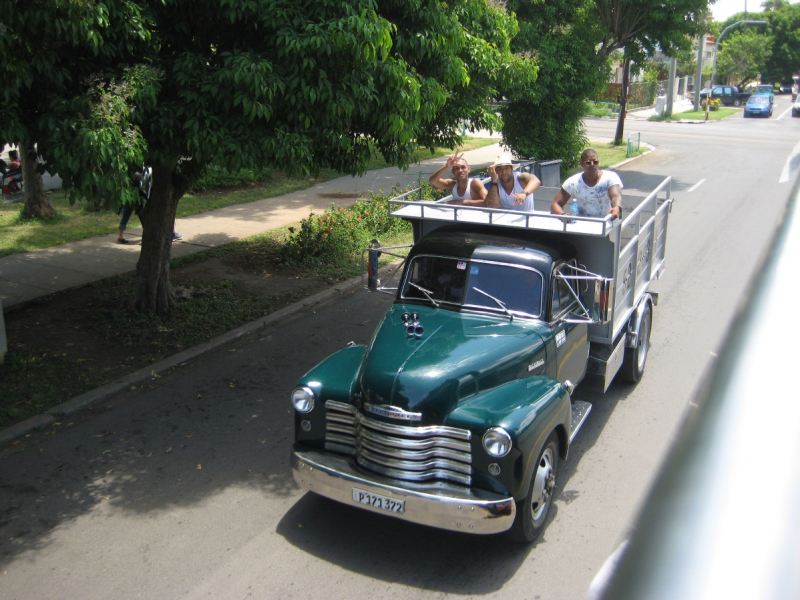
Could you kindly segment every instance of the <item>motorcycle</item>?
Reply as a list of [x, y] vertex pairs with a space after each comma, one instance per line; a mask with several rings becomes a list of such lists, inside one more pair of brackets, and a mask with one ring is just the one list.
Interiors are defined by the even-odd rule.
[[22, 177], [21, 167], [10, 167], [6, 161], [0, 159], [0, 185], [3, 197], [21, 193], [24, 191], [24, 183]]

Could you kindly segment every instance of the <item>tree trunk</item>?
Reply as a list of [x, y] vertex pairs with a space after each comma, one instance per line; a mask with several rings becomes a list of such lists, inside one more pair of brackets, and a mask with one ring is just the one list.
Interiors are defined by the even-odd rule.
[[24, 219], [49, 219], [55, 217], [55, 212], [47, 197], [42, 177], [37, 170], [38, 162], [38, 155], [34, 143], [27, 141], [20, 146], [20, 156], [26, 199], [22, 214]]
[[137, 266], [138, 283], [135, 310], [142, 312], [150, 312], [159, 315], [167, 315], [176, 305], [176, 299], [169, 278], [172, 238], [177, 205], [184, 190], [177, 190], [173, 181], [173, 174], [169, 169], [161, 167], [153, 167], [153, 181], [150, 196], [139, 215], [143, 228], [142, 247]]
[[623, 58], [623, 78], [620, 99], [620, 109], [614, 143], [616, 145], [622, 144], [624, 133], [624, 124], [626, 115], [628, 95], [630, 59], [626, 53]]

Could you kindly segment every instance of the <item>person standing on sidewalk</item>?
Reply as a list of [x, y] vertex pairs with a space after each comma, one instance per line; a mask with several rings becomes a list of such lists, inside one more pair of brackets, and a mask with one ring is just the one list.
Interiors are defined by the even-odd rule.
[[608, 214], [612, 214], [612, 220], [622, 217], [622, 200], [621, 191], [623, 184], [618, 174], [612, 171], [599, 168], [599, 157], [594, 149], [586, 149], [581, 153], [580, 162], [583, 171], [570, 177], [562, 184], [561, 189], [557, 192], [551, 206], [551, 213], [556, 214], [565, 214], [564, 208], [572, 196], [577, 200], [578, 216], [593, 217], [604, 217]]
[[[487, 191], [482, 182], [479, 178], [469, 178], [470, 167], [463, 155], [457, 152], [452, 156], [448, 158], [446, 164], [435, 171], [429, 178], [430, 183], [440, 189], [451, 190], [453, 199], [447, 202], [453, 204], [483, 206]], [[451, 170], [453, 178], [442, 178], [447, 169]]]
[[493, 165], [488, 166], [489, 174], [492, 180], [489, 186], [485, 203], [486, 207], [500, 208], [511, 210], [534, 211], [534, 191], [540, 187], [541, 183], [537, 177], [530, 173], [518, 173], [513, 170], [513, 160], [511, 154], [505, 153], [497, 157]]
[[[139, 200], [134, 204], [128, 204], [120, 206], [121, 218], [118, 229], [118, 236], [117, 243], [122, 244], [131, 243], [124, 238], [124, 232], [131, 215], [135, 212], [140, 219], [146, 207], [146, 203], [149, 198], [152, 181], [152, 170], [148, 168], [142, 173], [134, 173], [134, 186], [138, 188], [139, 194]], [[172, 242], [181, 240], [183, 236], [179, 233], [175, 232], [173, 224]]]

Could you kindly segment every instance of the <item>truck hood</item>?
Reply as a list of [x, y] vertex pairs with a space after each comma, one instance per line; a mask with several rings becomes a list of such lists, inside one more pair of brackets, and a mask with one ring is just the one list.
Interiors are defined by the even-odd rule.
[[[458, 403], [484, 390], [493, 388], [513, 380], [536, 374], [543, 370], [545, 353], [541, 332], [542, 325], [535, 322], [509, 319], [503, 316], [460, 313], [445, 309], [396, 303], [387, 313], [377, 330], [365, 356], [360, 381], [364, 402], [377, 409], [365, 407], [366, 411], [389, 417], [420, 421], [424, 424], [441, 423]], [[419, 337], [408, 337], [409, 328]], [[402, 412], [418, 414], [413, 417]]]

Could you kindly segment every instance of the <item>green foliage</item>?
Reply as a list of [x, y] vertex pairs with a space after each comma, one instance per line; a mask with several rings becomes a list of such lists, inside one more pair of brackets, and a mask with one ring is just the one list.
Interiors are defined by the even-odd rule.
[[644, 81], [650, 83], [654, 83], [660, 80], [668, 79], [668, 65], [666, 65], [661, 61], [650, 60], [646, 64], [644, 71]]
[[492, 0], [462, 0], [452, 3], [411, 0], [322, 0], [299, 2], [279, 0], [128, 0], [106, 4], [84, 1], [30, 0], [4, 12], [0, 51], [1, 101], [0, 140], [10, 142], [34, 141], [49, 171], [59, 173], [78, 196], [100, 201], [133, 202], [130, 172], [146, 164], [153, 167], [153, 186], [144, 225], [158, 234], [145, 237], [138, 273], [147, 282], [136, 304], [166, 313], [174, 304], [166, 277], [168, 256], [158, 236], [168, 230], [178, 202], [213, 160], [230, 172], [267, 166], [291, 174], [309, 175], [328, 168], [346, 174], [363, 174], [376, 149], [388, 163], [407, 168], [421, 147], [458, 146], [464, 126], [497, 129], [498, 119], [490, 105], [501, 89], [528, 88], [537, 73], [532, 59], [510, 53], [510, 40], [517, 30], [515, 17]]
[[603, 36], [586, 3], [564, 0], [549, 2], [537, 2], [529, 0], [510, 0], [507, 7], [516, 13], [520, 26], [520, 34], [512, 41], [512, 49], [519, 53], [526, 53], [535, 57], [539, 68], [539, 75], [535, 84], [527, 87], [511, 86], [502, 89], [508, 103], [502, 107], [504, 143], [511, 147], [518, 156], [545, 159], [561, 159], [565, 167], [571, 166], [587, 141], [582, 122], [585, 100], [594, 97], [607, 78], [609, 71], [606, 59], [597, 55], [595, 46]]
[[[290, 234], [280, 253], [283, 260], [289, 264], [320, 264], [331, 261], [351, 260], [358, 257], [374, 238], [393, 237], [410, 230], [410, 224], [399, 218], [390, 216], [388, 200], [402, 193], [399, 189], [390, 194], [372, 192], [369, 198], [360, 201], [348, 208], [333, 206], [320, 216], [312, 214], [301, 222], [299, 229], [289, 228]], [[424, 183], [422, 187], [423, 198], [429, 200], [442, 197], [442, 191]]]
[[[714, 98], [710, 100], [710, 104], [707, 109], [710, 111], [716, 111], [720, 110], [721, 104], [721, 100], [718, 98]], [[709, 101], [706, 99], [701, 100], [701, 108], [705, 109]]]
[[644, 64], [648, 56], [654, 56], [658, 51], [668, 56], [677, 56], [681, 50], [691, 48], [691, 40], [699, 33], [707, 28], [703, 17], [708, 11], [708, 0], [662, 0], [656, 3], [649, 0], [594, 0], [598, 22], [605, 30], [600, 49], [601, 54], [607, 56], [616, 50], [624, 48], [626, 56], [638, 64]]
[[770, 56], [766, 59], [761, 69], [762, 81], [773, 81], [777, 83], [790, 80], [797, 71], [800, 65], [800, 3], [791, 4], [787, 2], [763, 13], [763, 17], [767, 20], [772, 43]]
[[619, 111], [617, 104], [612, 102], [601, 102], [587, 101], [585, 104], [585, 114], [592, 116], [606, 116], [604, 117], [616, 116]]
[[760, 70], [772, 53], [772, 39], [762, 31], [758, 31], [754, 28], [729, 32], [721, 42], [717, 62], [717, 73], [738, 82], [741, 87], [746, 83], [757, 79]]

